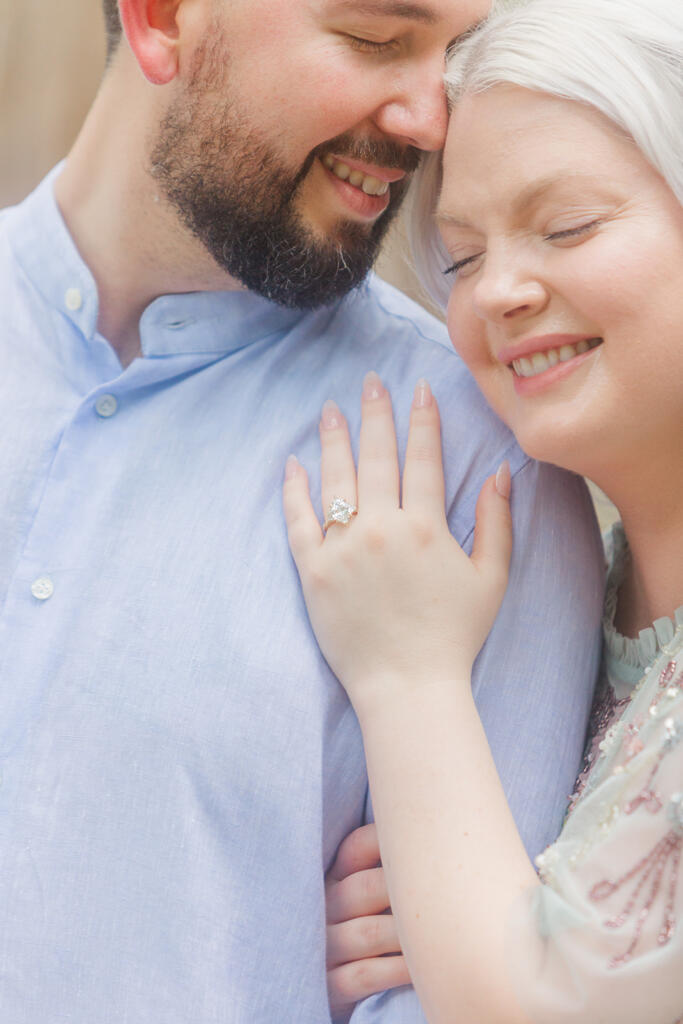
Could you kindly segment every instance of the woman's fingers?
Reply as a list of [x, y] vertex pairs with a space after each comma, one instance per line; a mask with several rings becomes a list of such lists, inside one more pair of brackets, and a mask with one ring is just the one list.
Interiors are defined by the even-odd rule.
[[360, 509], [396, 509], [399, 505], [399, 489], [400, 485], [396, 437], [390, 396], [376, 373], [372, 372], [365, 377], [362, 396], [362, 421], [360, 439], [358, 477], [358, 496]]
[[510, 464], [506, 461], [501, 465], [496, 476], [488, 479], [482, 489], [477, 502], [474, 539], [471, 559], [478, 569], [488, 576], [493, 586], [500, 591], [498, 598], [502, 598], [507, 583], [512, 547], [512, 525], [509, 499], [511, 490]]
[[323, 407], [320, 424], [321, 455], [321, 484], [323, 516], [327, 517], [330, 506], [334, 499], [340, 497], [353, 506], [357, 506], [356, 472], [346, 420], [335, 402], [328, 400]]
[[411, 981], [405, 959], [402, 955], [366, 959], [341, 965], [330, 970], [327, 975], [329, 999], [333, 1016], [351, 1007], [357, 1002], [379, 992], [399, 986], [411, 985]]
[[443, 519], [445, 515], [445, 490], [443, 470], [440, 421], [438, 407], [427, 380], [419, 380], [414, 394], [404, 470], [402, 503], [404, 508], [411, 511], [421, 511]]
[[293, 455], [287, 459], [283, 489], [283, 505], [290, 547], [296, 563], [300, 568], [300, 562], [307, 552], [320, 546], [323, 536], [319, 521], [311, 502], [307, 475], [305, 470]]
[[329, 967], [362, 959], [401, 952], [394, 916], [390, 915], [375, 915], [367, 917], [356, 918], [327, 927], [327, 962]]
[[338, 882], [328, 882], [326, 890], [326, 915], [328, 924], [335, 924], [355, 918], [380, 914], [387, 910], [390, 906], [384, 871], [380, 866], [352, 874]]

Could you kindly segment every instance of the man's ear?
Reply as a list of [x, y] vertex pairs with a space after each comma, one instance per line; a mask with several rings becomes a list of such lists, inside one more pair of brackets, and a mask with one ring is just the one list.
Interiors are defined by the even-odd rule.
[[130, 47], [144, 75], [151, 84], [163, 85], [169, 83], [176, 75], [178, 68], [178, 37], [177, 12], [182, 0], [119, 0], [121, 22]]

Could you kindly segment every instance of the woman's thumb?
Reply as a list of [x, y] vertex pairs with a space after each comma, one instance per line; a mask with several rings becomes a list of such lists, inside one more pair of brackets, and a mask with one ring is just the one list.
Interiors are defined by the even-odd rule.
[[509, 463], [505, 461], [501, 465], [496, 475], [488, 479], [482, 488], [477, 502], [475, 528], [472, 556], [472, 560], [483, 573], [490, 577], [495, 587], [500, 589], [501, 601], [507, 583], [512, 547], [512, 525], [510, 509], [511, 476]]

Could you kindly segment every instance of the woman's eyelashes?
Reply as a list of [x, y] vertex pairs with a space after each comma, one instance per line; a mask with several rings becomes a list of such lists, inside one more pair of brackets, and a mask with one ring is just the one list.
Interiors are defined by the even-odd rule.
[[[544, 234], [543, 239], [550, 242], [561, 242], [567, 240], [578, 239], [591, 234], [600, 226], [601, 220], [595, 219], [578, 226]], [[481, 252], [456, 261], [443, 271], [444, 275], [456, 275], [466, 268], [471, 266], [485, 254]]]
[[483, 253], [477, 253], [454, 262], [454, 263], [443, 271], [444, 275], [453, 275], [458, 273], [466, 267], [471, 265], [483, 255]]
[[601, 220], [594, 219], [579, 226], [545, 234], [544, 237], [547, 241], [558, 241], [580, 237], [591, 232], [599, 227]]

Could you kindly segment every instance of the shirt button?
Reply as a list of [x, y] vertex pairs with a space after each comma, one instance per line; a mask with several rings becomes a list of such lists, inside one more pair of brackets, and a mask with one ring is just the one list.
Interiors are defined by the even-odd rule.
[[108, 418], [112, 416], [117, 412], [118, 406], [118, 401], [114, 395], [107, 394], [99, 397], [95, 404], [95, 410], [98, 415], [103, 418]]
[[42, 577], [36, 580], [35, 580], [31, 587], [31, 593], [38, 601], [46, 601], [53, 595], [54, 587], [52, 580], [47, 577]]
[[82, 295], [80, 289], [74, 287], [68, 289], [65, 294], [65, 302], [67, 309], [73, 312], [77, 312], [82, 308], [83, 302]]

